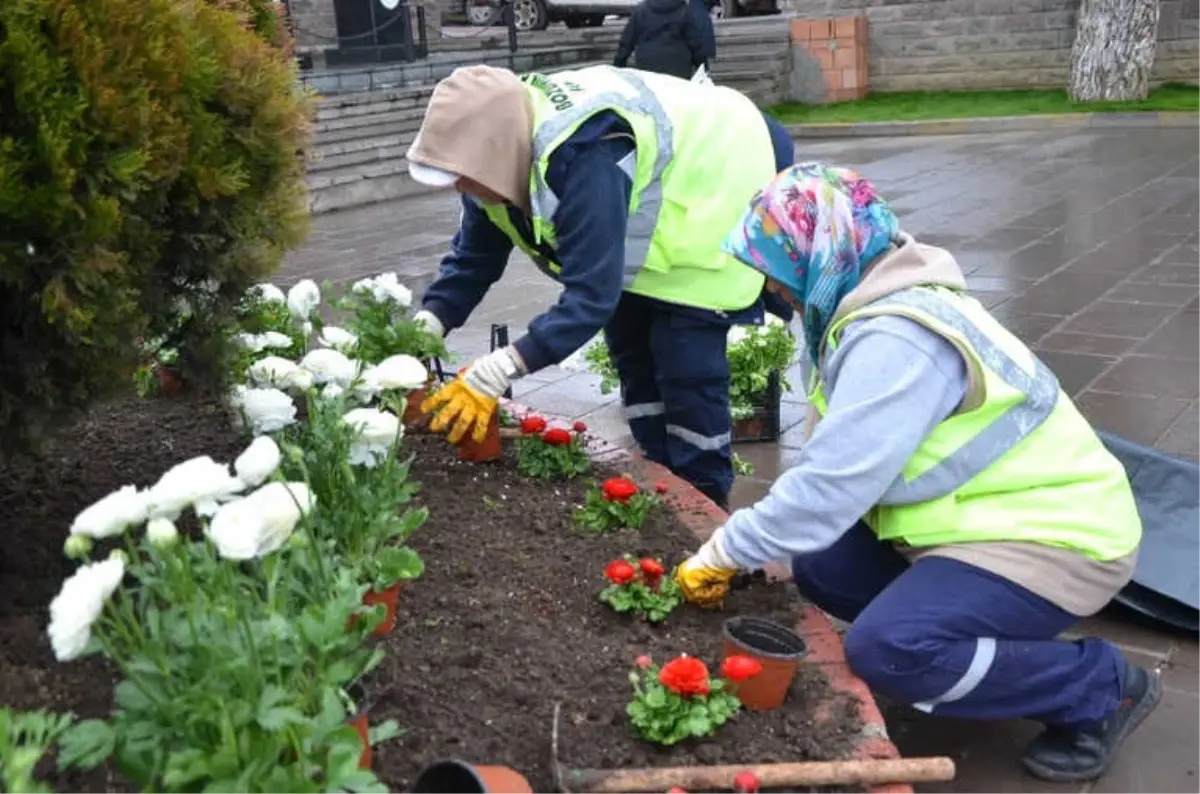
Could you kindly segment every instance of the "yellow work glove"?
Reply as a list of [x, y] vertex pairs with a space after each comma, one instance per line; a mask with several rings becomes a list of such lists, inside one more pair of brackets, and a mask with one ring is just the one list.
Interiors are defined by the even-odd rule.
[[504, 347], [478, 359], [449, 384], [436, 391], [423, 401], [420, 408], [424, 414], [439, 409], [429, 427], [434, 432], [441, 432], [449, 427], [447, 439], [457, 445], [468, 433], [477, 444], [484, 440], [489, 425], [497, 409], [498, 399], [509, 388], [511, 381], [521, 374], [522, 369], [516, 352]]
[[732, 580], [740, 569], [724, 551], [722, 538], [723, 527], [716, 531], [697, 553], [677, 567], [673, 578], [680, 588], [684, 597], [688, 602], [703, 607], [712, 607], [720, 604], [729, 593]]

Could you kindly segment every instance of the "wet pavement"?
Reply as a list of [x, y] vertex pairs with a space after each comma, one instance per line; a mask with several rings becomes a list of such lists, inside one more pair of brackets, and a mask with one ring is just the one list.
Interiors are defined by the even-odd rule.
[[[905, 229], [924, 241], [950, 249], [962, 265], [973, 293], [1052, 367], [1086, 416], [1098, 427], [1192, 460], [1200, 459], [1200, 233], [1197, 129], [1105, 130], [800, 142], [798, 157], [833, 161], [860, 169], [890, 201]], [[1132, 660], [1160, 668], [1167, 688], [1163, 704], [1131, 739], [1107, 778], [1086, 786], [1050, 786], [1024, 775], [1017, 764], [1021, 748], [1037, 729], [1032, 724], [959, 723], [894, 709], [888, 720], [893, 737], [905, 755], [949, 754], [959, 762], [959, 778], [944, 791], [1197, 791], [1200, 708], [1197, 640], [1141, 627], [1125, 615], [1107, 614], [1084, 622], [1078, 631], [1101, 634], [1121, 646]], [[308, 246], [287, 260], [280, 282], [309, 277], [339, 281], [393, 269], [417, 291], [430, 281], [459, 217], [455, 198], [441, 194], [318, 216]], [[464, 362], [487, 349], [490, 324], [503, 323], [519, 334], [530, 319], [556, 300], [558, 289], [523, 257], [514, 256], [504, 279], [490, 292], [467, 325], [449, 340]], [[535, 408], [584, 420], [596, 431], [621, 443], [632, 444], [614, 395], [600, 396], [597, 377], [552, 368], [518, 382], [514, 397]], [[739, 478], [734, 495], [735, 506], [752, 502], [794, 461], [802, 442], [803, 396], [786, 395], [780, 443], [739, 446], [737, 452], [756, 467], [755, 476]]]

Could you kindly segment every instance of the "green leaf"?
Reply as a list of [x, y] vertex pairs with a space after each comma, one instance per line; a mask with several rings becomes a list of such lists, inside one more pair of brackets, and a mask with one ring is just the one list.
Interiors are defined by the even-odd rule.
[[59, 741], [58, 768], [62, 770], [71, 767], [90, 769], [102, 763], [113, 754], [116, 743], [116, 733], [108, 723], [99, 720], [91, 719], [77, 723], [66, 730]]
[[390, 719], [380, 724], [370, 727], [368, 731], [369, 743], [373, 746], [382, 742], [403, 736], [405, 732], [398, 724], [395, 720]]
[[259, 701], [255, 719], [259, 726], [268, 731], [278, 731], [290, 724], [297, 724], [305, 722], [305, 717], [295, 705], [296, 701], [295, 695], [275, 685], [268, 685], [264, 689]]

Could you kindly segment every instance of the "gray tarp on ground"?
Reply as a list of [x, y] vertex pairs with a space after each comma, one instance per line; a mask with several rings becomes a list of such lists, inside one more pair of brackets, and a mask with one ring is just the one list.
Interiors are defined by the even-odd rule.
[[1101, 431], [1100, 436], [1108, 448], [1123, 464], [1130, 479], [1144, 527], [1144, 538], [1133, 580], [1115, 599], [1119, 603], [1173, 627], [1194, 632], [1200, 630], [1200, 481], [1200, 466]]

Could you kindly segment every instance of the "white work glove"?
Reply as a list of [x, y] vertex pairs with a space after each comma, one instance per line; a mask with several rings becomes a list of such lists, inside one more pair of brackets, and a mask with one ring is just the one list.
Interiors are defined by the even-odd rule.
[[515, 351], [506, 347], [494, 351], [474, 361], [462, 377], [467, 385], [478, 392], [494, 399], [498, 399], [509, 389], [511, 382], [525, 374], [523, 365]]
[[698, 567], [711, 568], [732, 569], [737, 570], [741, 568], [725, 551], [723, 541], [724, 526], [716, 530], [688, 562]]
[[422, 309], [415, 314], [413, 318], [413, 322], [419, 325], [423, 325], [428, 332], [440, 338], [444, 338], [445, 334], [445, 327], [441, 320], [433, 313], [427, 310]]

